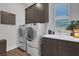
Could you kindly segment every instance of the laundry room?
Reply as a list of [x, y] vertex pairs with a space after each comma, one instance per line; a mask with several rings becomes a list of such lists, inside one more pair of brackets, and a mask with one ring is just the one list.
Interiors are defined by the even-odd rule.
[[78, 52], [79, 46], [79, 39], [78, 41], [79, 37], [79, 3], [0, 3], [0, 24], [1, 22], [0, 27], [0, 56], [79, 56], [79, 50]]

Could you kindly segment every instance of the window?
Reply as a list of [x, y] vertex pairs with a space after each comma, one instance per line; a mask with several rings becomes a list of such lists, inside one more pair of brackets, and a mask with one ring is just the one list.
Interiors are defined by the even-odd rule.
[[54, 7], [54, 15], [55, 23], [55, 27], [67, 27], [69, 23], [69, 15], [70, 11], [69, 13], [70, 8], [69, 10], [69, 4], [61, 3], [57, 4], [55, 4]]

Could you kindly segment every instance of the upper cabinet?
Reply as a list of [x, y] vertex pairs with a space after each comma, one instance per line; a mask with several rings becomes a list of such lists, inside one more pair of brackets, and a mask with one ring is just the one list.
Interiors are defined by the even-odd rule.
[[49, 10], [48, 11], [49, 7], [48, 9], [48, 3], [37, 3], [35, 4], [34, 4], [26, 9], [25, 10], [25, 21], [26, 25], [28, 23], [37, 23], [37, 22], [41, 23], [48, 22], [49, 18], [48, 15], [49, 17], [49, 12], [48, 14]]
[[0, 23], [3, 24], [15, 25], [15, 14], [7, 13], [9, 12], [0, 11]]

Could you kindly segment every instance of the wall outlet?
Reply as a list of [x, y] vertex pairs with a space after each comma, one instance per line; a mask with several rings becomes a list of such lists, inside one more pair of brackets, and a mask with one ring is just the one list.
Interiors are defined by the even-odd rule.
[[52, 30], [48, 30], [48, 34], [52, 34]]

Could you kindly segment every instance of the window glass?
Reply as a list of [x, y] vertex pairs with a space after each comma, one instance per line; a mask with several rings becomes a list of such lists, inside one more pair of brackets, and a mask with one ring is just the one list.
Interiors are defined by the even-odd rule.
[[69, 20], [67, 19], [59, 19], [61, 20], [56, 20], [56, 24], [55, 22], [56, 26], [57, 27], [67, 27], [69, 24]]
[[55, 7], [55, 16], [68, 16], [68, 5], [66, 4], [56, 4]]
[[54, 13], [55, 17], [54, 15], [55, 22], [55, 26], [58, 28], [59, 27], [67, 27], [69, 23], [69, 12], [70, 8], [69, 10], [69, 4], [61, 3], [57, 3], [59, 4], [55, 4], [54, 7]]

